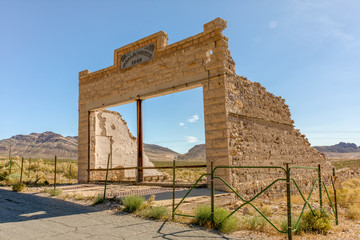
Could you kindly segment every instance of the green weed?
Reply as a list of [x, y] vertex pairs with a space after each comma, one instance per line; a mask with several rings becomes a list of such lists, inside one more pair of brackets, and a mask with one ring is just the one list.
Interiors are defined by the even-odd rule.
[[131, 196], [124, 197], [122, 200], [122, 202], [125, 208], [124, 209], [125, 213], [126, 212], [132, 213], [140, 209], [145, 201], [145, 198], [141, 196], [133, 195], [129, 195]]
[[195, 213], [195, 223], [201, 226], [207, 227], [208, 228], [213, 227], [218, 230], [225, 233], [231, 232], [235, 231], [238, 227], [239, 223], [238, 219], [234, 216], [227, 217], [230, 213], [229, 211], [223, 208], [215, 208], [214, 211], [214, 222], [212, 227], [211, 224], [211, 210], [210, 206], [202, 205], [201, 205], [196, 208]]

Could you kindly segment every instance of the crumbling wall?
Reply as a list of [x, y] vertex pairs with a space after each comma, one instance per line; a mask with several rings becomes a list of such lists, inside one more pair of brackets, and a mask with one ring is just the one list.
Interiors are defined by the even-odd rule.
[[[110, 154], [109, 168], [133, 167], [137, 166], [137, 143], [136, 138], [130, 132], [125, 121], [122, 119], [121, 115], [117, 112], [105, 110], [99, 110], [91, 112], [91, 142], [93, 142], [90, 152], [91, 156], [90, 161], [91, 168], [100, 169], [106, 169], [107, 165], [108, 154]], [[118, 181], [127, 180], [135, 180], [136, 174], [136, 170], [116, 170], [109, 172], [109, 179]], [[104, 172], [94, 171], [91, 176], [91, 180], [104, 180]], [[160, 173], [153, 169], [146, 169], [144, 172], [144, 177], [161, 175]], [[154, 167], [153, 163], [151, 163], [148, 157], [144, 153], [143, 158], [144, 167]]]
[[[286, 162], [291, 166], [309, 166], [316, 167], [321, 164], [325, 179], [329, 177], [331, 166], [326, 160], [323, 154], [311, 147], [305, 135], [301, 134], [299, 130], [294, 128], [293, 121], [287, 104], [285, 104], [285, 100], [270, 93], [258, 83], [250, 81], [243, 77], [234, 74], [227, 78], [226, 85], [226, 104], [228, 117], [227, 118], [229, 137], [229, 154], [231, 165], [236, 166], [280, 166], [285, 167]], [[248, 170], [231, 170], [231, 176], [232, 184], [239, 189], [257, 192], [262, 189], [274, 179], [285, 176], [282, 171], [268, 169]], [[306, 188], [310, 186], [312, 181], [317, 177], [317, 172], [313, 170], [301, 171], [295, 169], [291, 172], [301, 186]]]

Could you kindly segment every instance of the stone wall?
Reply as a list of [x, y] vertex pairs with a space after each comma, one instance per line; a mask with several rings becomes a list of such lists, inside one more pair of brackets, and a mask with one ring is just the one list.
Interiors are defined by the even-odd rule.
[[[330, 165], [326, 163], [324, 156], [311, 147], [304, 135], [294, 128], [288, 107], [283, 99], [267, 92], [260, 84], [252, 82], [235, 74], [235, 63], [232, 59], [228, 45], [228, 38], [221, 33], [228, 26], [225, 20], [218, 18], [204, 25], [203, 32], [172, 44], [168, 45], [167, 33], [159, 32], [115, 50], [114, 55], [114, 65], [92, 73], [88, 69], [79, 73], [79, 181], [86, 181], [87, 177], [89, 143], [89, 112], [94, 110], [135, 101], [139, 99], [145, 100], [150, 98], [203, 86], [206, 156], [208, 172], [212, 161], [214, 166], [264, 165], [281, 166], [285, 163], [296, 165], [316, 166], [322, 164], [325, 172], [329, 171]], [[150, 45], [155, 47], [153, 59], [122, 70], [120, 64], [122, 56], [136, 50]], [[226, 181], [239, 188], [241, 182], [257, 178], [241, 171], [228, 169], [219, 169], [216, 174]], [[226, 186], [220, 184], [217, 188], [227, 190]]]
[[[95, 169], [106, 169], [107, 166], [108, 154], [110, 154], [109, 168], [136, 167], [137, 165], [137, 143], [136, 138], [130, 132], [125, 121], [122, 119], [121, 115], [117, 112], [105, 110], [98, 110], [91, 113], [91, 143], [90, 155], [91, 153], [90, 162], [90, 168]], [[114, 170], [109, 172], [109, 179], [116, 181], [135, 180], [136, 176], [136, 170]], [[105, 171], [93, 171], [90, 180], [105, 180]], [[162, 175], [157, 170], [151, 169], [146, 169], [144, 172], [144, 177], [149, 177]], [[144, 167], [155, 167], [149, 160], [145, 153], [143, 155], [143, 161]]]

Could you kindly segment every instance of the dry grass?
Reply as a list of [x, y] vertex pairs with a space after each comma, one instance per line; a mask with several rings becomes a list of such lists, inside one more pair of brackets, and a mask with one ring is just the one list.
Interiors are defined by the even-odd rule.
[[[177, 181], [178, 180], [186, 180], [190, 182], [195, 182], [202, 174], [206, 173], [206, 168], [186, 168], [188, 169], [183, 168], [183, 169], [180, 168], [175, 170], [177, 171], [175, 172]], [[183, 166], [198, 165], [202, 165], [206, 164], [206, 163], [202, 161], [196, 162], [181, 161], [177, 162], [176, 163], [176, 167]], [[173, 163], [170, 161], [153, 161], [153, 163], [156, 167], [165, 166], [172, 166]], [[159, 169], [159, 171], [163, 172], [169, 175], [170, 176], [172, 176], [174, 170], [170, 169]]]
[[[25, 159], [23, 165], [23, 181], [31, 185], [40, 185], [53, 184], [54, 174], [55, 169], [54, 160], [38, 159], [33, 159], [30, 161], [29, 159]], [[10, 161], [5, 159], [6, 160], [0, 160], [0, 185], [11, 185], [20, 180], [21, 164], [21, 158], [16, 158], [11, 160], [11, 174], [10, 171]], [[77, 170], [78, 172], [77, 162], [73, 160], [57, 160], [57, 183], [77, 183]]]
[[[358, 178], [354, 178], [349, 180], [345, 181], [341, 184], [341, 188], [336, 190], [337, 194], [337, 203], [342, 207], [346, 208], [350, 208], [351, 206], [355, 206], [360, 207], [360, 179]], [[334, 202], [333, 194], [333, 190], [331, 188], [329, 191], [332, 199], [330, 199]]]

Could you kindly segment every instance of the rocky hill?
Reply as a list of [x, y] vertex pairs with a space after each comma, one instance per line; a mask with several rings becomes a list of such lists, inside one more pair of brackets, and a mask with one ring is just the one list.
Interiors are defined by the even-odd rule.
[[341, 142], [339, 143], [334, 145], [328, 146], [315, 146], [314, 148], [323, 153], [324, 153], [327, 158], [332, 159], [359, 159], [360, 157], [360, 147], [353, 143], [349, 143]]
[[163, 147], [158, 145], [150, 144], [145, 144], [144, 142], [144, 151], [147, 156], [148, 156], [150, 161], [171, 161], [173, 160], [175, 156], [176, 156], [180, 154], [168, 148]]
[[177, 160], [190, 161], [205, 161], [206, 159], [205, 148], [205, 144], [198, 144], [200, 145], [196, 145], [187, 152], [187, 153], [178, 155]]
[[9, 151], [9, 147], [11, 144], [11, 155], [13, 156], [18, 155], [16, 156], [39, 158], [52, 158], [56, 155], [58, 158], [69, 159], [77, 159], [77, 150], [78, 140], [77, 136], [73, 137], [71, 136], [65, 137], [59, 134], [48, 131], [43, 133], [32, 133], [28, 135], [17, 135], [7, 139], [0, 140], [0, 157], [8, 157]]
[[360, 145], [359, 148], [356, 144], [352, 143], [349, 143], [341, 142], [339, 143], [334, 145], [328, 146], [315, 146], [316, 149], [321, 152], [332, 152], [343, 153], [360, 152]]

